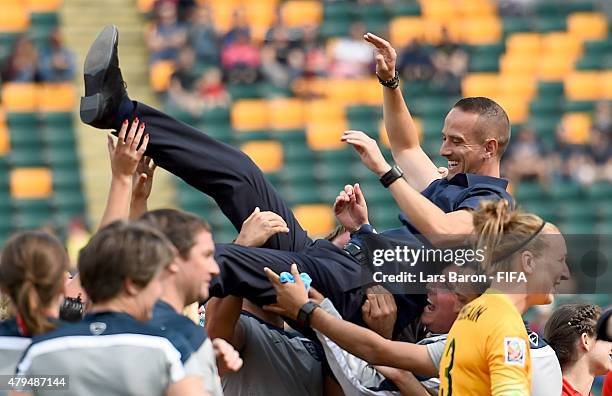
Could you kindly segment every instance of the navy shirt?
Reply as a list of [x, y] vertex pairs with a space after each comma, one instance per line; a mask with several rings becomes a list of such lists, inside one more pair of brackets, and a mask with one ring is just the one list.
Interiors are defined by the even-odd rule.
[[[452, 212], [464, 209], [476, 210], [483, 200], [493, 200], [506, 199], [512, 204], [513, 198], [506, 190], [508, 184], [507, 180], [499, 178], [468, 173], [459, 173], [451, 179], [443, 178], [434, 181], [420, 193], [446, 213]], [[381, 232], [381, 235], [396, 239], [409, 240], [416, 240], [415, 235], [421, 234], [404, 214], [400, 213], [398, 217], [403, 226]], [[361, 245], [358, 235], [353, 235], [350, 242]], [[371, 230], [366, 227], [365, 233]]]

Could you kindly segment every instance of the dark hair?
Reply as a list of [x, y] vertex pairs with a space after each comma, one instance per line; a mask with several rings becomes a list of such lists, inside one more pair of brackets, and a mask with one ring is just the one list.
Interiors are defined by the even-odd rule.
[[568, 304], [560, 307], [551, 315], [545, 327], [545, 337], [549, 344], [555, 352], [562, 368], [572, 364], [579, 358], [577, 347], [577, 342], [584, 333], [592, 337], [595, 335], [595, 331], [596, 323], [601, 311], [598, 306], [591, 304]]
[[608, 323], [612, 315], [612, 309], [609, 309], [603, 313], [600, 318], [596, 326], [597, 330], [597, 339], [605, 341], [612, 342], [612, 335], [608, 331]]
[[41, 231], [26, 231], [15, 235], [5, 244], [0, 261], [0, 286], [9, 296], [29, 333], [33, 335], [44, 333], [53, 330], [55, 326], [42, 311], [54, 300], [62, 294], [64, 286], [64, 279], [69, 267], [69, 259], [63, 246], [57, 238]]
[[195, 238], [200, 232], [205, 231], [211, 232], [211, 228], [207, 222], [194, 214], [174, 209], [157, 209], [159, 210], [150, 211], [141, 216], [140, 220], [160, 231], [169, 239], [176, 248], [183, 259], [187, 259], [191, 249], [195, 244]]
[[337, 225], [331, 232], [324, 237], [325, 240], [332, 242], [338, 237], [346, 231], [344, 227], [341, 225]]
[[503, 199], [496, 201], [483, 201], [473, 215], [473, 220], [477, 249], [485, 250], [485, 259], [481, 264], [482, 269], [486, 272], [508, 271], [515, 254], [527, 250], [537, 257], [541, 255], [547, 245], [545, 239], [539, 236], [544, 221], [539, 217], [533, 214], [511, 209], [508, 201]]
[[148, 225], [141, 222], [126, 223], [120, 220], [105, 227], [93, 236], [89, 242], [80, 252], [78, 263], [78, 267], [83, 288], [92, 302], [97, 303], [106, 302], [119, 295], [126, 279], [130, 279], [139, 287], [144, 288], [155, 276], [160, 270], [172, 262], [174, 258], [173, 247], [164, 235]]
[[479, 115], [479, 119], [476, 125], [476, 131], [478, 135], [483, 140], [490, 137], [496, 139], [498, 143], [498, 150], [497, 155], [500, 159], [507, 147], [510, 139], [511, 130], [509, 118], [504, 109], [497, 102], [485, 97], [469, 97], [458, 100], [453, 107], [469, 113], [474, 113]]

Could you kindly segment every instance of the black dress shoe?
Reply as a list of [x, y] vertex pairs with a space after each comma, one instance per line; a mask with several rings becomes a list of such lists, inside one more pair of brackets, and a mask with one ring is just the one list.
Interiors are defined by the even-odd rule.
[[101, 129], [109, 129], [114, 128], [116, 114], [123, 97], [127, 97], [126, 86], [123, 80], [119, 66], [117, 46], [118, 42], [118, 30], [116, 26], [106, 26], [98, 36], [90, 48], [85, 59], [84, 68], [85, 96], [81, 98], [80, 107], [80, 119], [85, 123]]

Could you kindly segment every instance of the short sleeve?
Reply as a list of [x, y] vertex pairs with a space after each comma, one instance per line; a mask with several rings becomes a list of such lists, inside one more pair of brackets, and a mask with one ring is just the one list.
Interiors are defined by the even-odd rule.
[[463, 197], [461, 197], [457, 202], [455, 210], [469, 209], [473, 210], [477, 210], [481, 202], [489, 200], [493, 200], [496, 201], [501, 199], [505, 199], [509, 201], [512, 206], [513, 200], [510, 194], [505, 190], [498, 187], [485, 185], [477, 185], [467, 190]]
[[434, 365], [439, 372], [440, 368], [440, 364], [445, 347], [446, 339], [431, 343], [426, 345], [427, 350], [428, 354]]
[[530, 357], [529, 342], [524, 325], [520, 320], [512, 320], [508, 321], [500, 320], [488, 337], [486, 349], [487, 358], [491, 381], [491, 396], [506, 395], [526, 396], [530, 394], [531, 362]]

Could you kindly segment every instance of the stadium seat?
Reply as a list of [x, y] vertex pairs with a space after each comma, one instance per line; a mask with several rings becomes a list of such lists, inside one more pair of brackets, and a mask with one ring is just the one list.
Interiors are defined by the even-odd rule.
[[13, 4], [11, 5], [3, 5], [0, 14], [0, 32], [22, 32], [28, 29], [30, 21], [29, 13], [24, 4]]
[[361, 103], [374, 106], [382, 106], [383, 102], [383, 91], [377, 79], [375, 77], [370, 79], [358, 80], [359, 98]]
[[303, 128], [305, 124], [305, 112], [302, 100], [293, 98], [279, 98], [268, 101], [268, 112], [270, 120], [270, 127], [274, 129], [296, 129]]
[[518, 53], [526, 53], [531, 55], [535, 55], [540, 53], [542, 45], [542, 36], [538, 33], [516, 33], [509, 36], [506, 40], [506, 49], [507, 53], [517, 54]]
[[541, 80], [548, 81], [557, 81], [562, 79], [573, 70], [574, 59], [568, 58], [563, 55], [548, 56], [544, 55], [538, 59], [536, 57], [537, 67], [537, 75]]
[[174, 62], [170, 60], [160, 60], [153, 63], [150, 67], [150, 84], [153, 90], [157, 92], [164, 92], [169, 88], [170, 84], [171, 77], [175, 69]]
[[54, 84], [43, 84], [39, 90], [39, 106], [38, 110], [44, 112], [69, 112], [73, 110], [76, 102], [76, 94], [74, 86], [72, 83], [58, 83]]
[[269, 124], [267, 103], [265, 100], [249, 99], [245, 99], [234, 102], [231, 112], [231, 122], [234, 129], [238, 131], [253, 130], [259, 130], [267, 128]]
[[294, 215], [300, 224], [307, 232], [310, 237], [321, 237], [332, 231], [335, 226], [335, 220], [332, 209], [330, 206], [322, 204], [315, 204], [311, 205], [300, 205], [293, 208]]
[[553, 32], [543, 36], [542, 41], [542, 48], [544, 55], [557, 56], [562, 56], [567, 58], [576, 59], [582, 54], [582, 42], [579, 37], [563, 32]]
[[389, 25], [390, 40], [392, 45], [400, 48], [406, 46], [416, 39], [420, 40], [424, 39], [425, 22], [421, 17], [409, 16], [405, 16], [401, 17], [397, 17], [392, 19]]
[[568, 142], [572, 144], [583, 144], [587, 143], [590, 135], [591, 121], [589, 114], [585, 113], [565, 113], [562, 118], [563, 125], [567, 133]]
[[497, 15], [497, 11], [496, 6], [494, 2], [490, 0], [475, 0], [469, 1], [455, 2], [456, 10], [460, 17], [492, 17]]
[[62, 0], [27, 0], [28, 9], [32, 12], [54, 12], [59, 10]]
[[456, 16], [456, 10], [454, 2], [447, 0], [425, 0], [427, 1], [420, 0], [419, 2], [421, 6], [422, 14], [426, 19], [433, 20], [441, 22], [449, 22], [453, 20]]
[[3, 156], [7, 154], [10, 149], [10, 143], [9, 134], [6, 125], [0, 125], [0, 156]]
[[490, 16], [491, 17], [473, 17], [462, 20], [461, 31], [461, 42], [474, 45], [494, 44], [501, 41], [503, 29], [502, 24], [499, 18]]
[[602, 13], [594, 12], [596, 13], [575, 13], [568, 16], [567, 24], [569, 33], [576, 37], [578, 37], [582, 40], [588, 40], [603, 39], [607, 37], [608, 33], [608, 23], [606, 15]]
[[462, 78], [462, 95], [465, 97], [482, 96], [491, 97], [498, 96], [499, 92], [499, 76], [494, 73], [471, 73]]
[[308, 124], [306, 135], [307, 145], [313, 150], [332, 150], [344, 148], [347, 143], [343, 143], [340, 139], [344, 131], [348, 129], [347, 126], [346, 121], [324, 122], [317, 120]]
[[145, 13], [149, 13], [153, 11], [154, 3], [155, 5], [156, 0], [137, 0], [137, 7], [140, 12]]
[[281, 12], [284, 22], [290, 27], [297, 27], [307, 25], [319, 25], [322, 19], [323, 13], [323, 6], [320, 1], [306, 0], [290, 0], [283, 3], [281, 7]]
[[589, 100], [597, 100], [603, 97], [602, 87], [603, 87], [600, 73], [596, 72], [580, 71], [582, 72], [574, 72], [565, 77], [564, 82], [564, 92], [568, 100], [578, 101]]
[[329, 99], [343, 105], [359, 104], [361, 102], [359, 81], [352, 79], [337, 79], [331, 78], [327, 80], [326, 89], [326, 94]]
[[608, 100], [612, 100], [612, 71], [607, 70], [602, 72], [601, 71], [600, 76], [602, 83], [602, 98]]
[[277, 172], [283, 167], [283, 147], [279, 142], [270, 140], [271, 141], [253, 141], [245, 143], [241, 146], [241, 150], [247, 154], [258, 166], [263, 172]]
[[500, 96], [493, 96], [493, 99], [507, 112], [509, 119], [512, 124], [520, 123], [524, 123], [527, 119], [528, 115], [528, 98], [523, 97], [516, 95], [502, 95]]
[[345, 120], [345, 109], [344, 105], [335, 101], [323, 99], [318, 100], [314, 100], [306, 103], [306, 120], [316, 122], [340, 122]]
[[10, 182], [11, 196], [15, 199], [22, 199], [45, 198], [49, 196], [52, 190], [52, 179], [50, 170], [47, 168], [18, 168], [12, 170], [10, 174]]
[[537, 93], [537, 83], [536, 79], [529, 75], [517, 76], [519, 75], [507, 75], [503, 74], [499, 76], [500, 91], [502, 95], [522, 99], [527, 102], [531, 100]]
[[530, 76], [535, 77], [537, 73], [537, 62], [534, 61], [535, 54], [527, 53], [507, 53], [502, 55], [499, 61], [501, 74], [505, 75], [520, 76]]
[[2, 91], [1, 89], [3, 108], [8, 112], [33, 112], [37, 110], [38, 102], [38, 86], [33, 83], [13, 83], [7, 82], [2, 85]]

